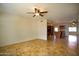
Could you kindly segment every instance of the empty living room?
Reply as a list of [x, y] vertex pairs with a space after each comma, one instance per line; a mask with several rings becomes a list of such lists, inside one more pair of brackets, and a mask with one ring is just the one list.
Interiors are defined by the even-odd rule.
[[0, 3], [0, 56], [79, 56], [79, 4], [77, 3]]

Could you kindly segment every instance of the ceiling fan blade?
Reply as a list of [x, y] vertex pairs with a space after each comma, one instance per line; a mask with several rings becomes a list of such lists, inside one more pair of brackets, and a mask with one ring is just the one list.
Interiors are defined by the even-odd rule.
[[48, 13], [48, 11], [42, 11], [44, 12], [39, 12], [42, 13]]
[[36, 8], [35, 8], [35, 12], [36, 14], [38, 9]]
[[43, 17], [45, 15], [40, 14], [39, 15]]
[[33, 15], [34, 18], [36, 15]]
[[27, 12], [27, 14], [34, 14], [34, 12]]
[[40, 13], [40, 10], [38, 8], [38, 13]]
[[40, 10], [36, 8], [35, 9], [35, 13], [40, 13]]

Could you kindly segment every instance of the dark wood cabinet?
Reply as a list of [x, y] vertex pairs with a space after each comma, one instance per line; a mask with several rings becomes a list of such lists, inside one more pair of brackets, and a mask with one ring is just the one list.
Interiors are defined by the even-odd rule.
[[60, 38], [65, 38], [65, 26], [64, 25], [59, 27], [60, 31]]
[[47, 34], [49, 35], [53, 35], [54, 31], [54, 26], [47, 26]]

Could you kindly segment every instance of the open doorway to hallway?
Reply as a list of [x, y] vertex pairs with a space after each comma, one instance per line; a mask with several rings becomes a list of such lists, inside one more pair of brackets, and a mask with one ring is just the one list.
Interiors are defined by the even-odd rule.
[[58, 24], [58, 26], [55, 22], [55, 25], [52, 20], [51, 23], [48, 19], [47, 28], [47, 36], [48, 40], [63, 39], [66, 37], [65, 29], [66, 31], [66, 26], [63, 24]]
[[[77, 53], [77, 51], [79, 48], [76, 47], [78, 47], [77, 42], [78, 44], [78, 37], [77, 36], [79, 35], [78, 32], [78, 28], [79, 28], [77, 23], [79, 23], [77, 22], [78, 18], [77, 20], [75, 19], [76, 20], [66, 22], [58, 23], [56, 23], [53, 21], [48, 20], [47, 27], [47, 37], [49, 41], [53, 41], [51, 42], [58, 46], [58, 44], [62, 44], [62, 42], [65, 46], [66, 44], [66, 47], [76, 52], [76, 56], [77, 55], [79, 55], [79, 51], [78, 54]], [[76, 23], [72, 22], [75, 21]]]

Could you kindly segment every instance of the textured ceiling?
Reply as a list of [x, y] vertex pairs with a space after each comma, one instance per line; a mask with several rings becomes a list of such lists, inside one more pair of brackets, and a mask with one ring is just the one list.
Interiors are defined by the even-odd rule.
[[14, 14], [23, 16], [27, 17], [31, 17], [34, 18], [32, 16], [34, 15], [28, 14], [26, 13], [29, 12], [33, 12], [34, 11], [33, 8], [36, 8], [34, 7], [41, 9], [41, 11], [46, 10], [48, 11], [47, 15], [46, 13], [44, 17], [45, 18], [49, 20], [51, 20], [55, 22], [60, 22], [58, 23], [63, 22], [67, 22], [72, 20], [77, 16], [78, 10], [78, 6], [79, 4], [70, 4], [72, 3], [68, 4], [64, 3], [62, 4], [50, 3], [46, 4], [48, 3], [40, 3], [42, 4], [38, 3], [40, 4], [36, 3], [29, 3], [23, 4], [25, 3], [20, 4], [19, 2], [19, 4], [18, 3], [14, 4], [0, 4], [0, 11], [3, 12]]

